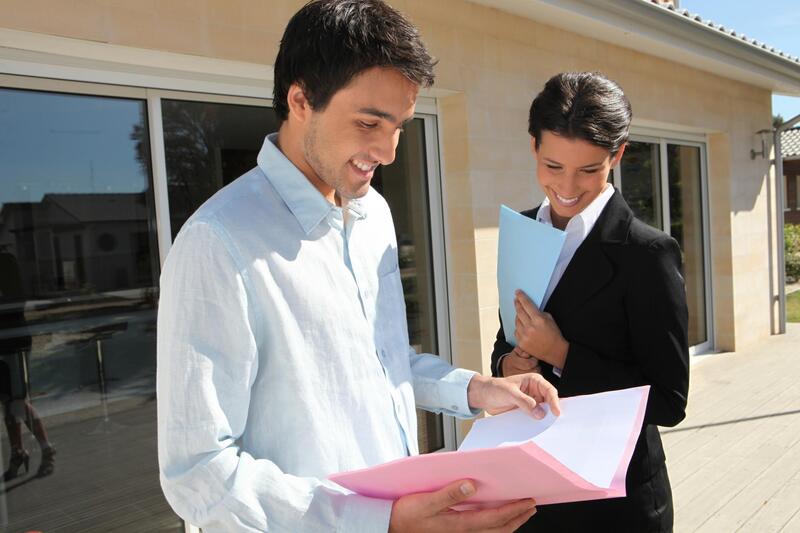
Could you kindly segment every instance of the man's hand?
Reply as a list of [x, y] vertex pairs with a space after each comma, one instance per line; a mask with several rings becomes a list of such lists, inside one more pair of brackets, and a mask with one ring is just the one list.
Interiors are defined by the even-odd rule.
[[533, 372], [537, 373], [541, 373], [541, 368], [538, 359], [530, 355], [519, 347], [515, 347], [513, 350], [504, 356], [501, 361], [501, 376], [508, 377], [520, 374]]
[[539, 419], [545, 417], [545, 411], [538, 403], [547, 403], [554, 414], [558, 416], [560, 412], [558, 397], [556, 388], [539, 374], [533, 373], [529, 373], [501, 378], [493, 378], [476, 375], [470, 380], [467, 391], [469, 406], [473, 408], [484, 409], [491, 414], [498, 414], [518, 407], [533, 417]]
[[533, 355], [538, 359], [558, 368], [564, 368], [569, 347], [569, 343], [565, 340], [553, 317], [548, 313], [542, 313], [523, 291], [516, 291], [515, 305], [516, 311], [515, 338], [519, 347], [526, 352]]
[[476, 493], [474, 482], [463, 480], [453, 483], [435, 492], [414, 494], [402, 497], [395, 501], [392, 508], [389, 529], [389, 533], [400, 533], [408, 531], [419, 532], [469, 532], [473, 531], [500, 532], [513, 532], [528, 520], [536, 511], [535, 502], [531, 499], [516, 501], [496, 508], [479, 510], [454, 511], [449, 508], [467, 500]]

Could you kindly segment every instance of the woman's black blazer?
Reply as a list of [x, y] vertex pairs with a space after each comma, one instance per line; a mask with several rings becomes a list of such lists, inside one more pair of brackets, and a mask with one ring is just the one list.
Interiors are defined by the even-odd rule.
[[[629, 485], [651, 478], [664, 465], [665, 457], [657, 426], [674, 426], [684, 418], [689, 384], [688, 319], [684, 281], [681, 272], [681, 251], [675, 239], [635, 218], [619, 192], [615, 191], [591, 231], [574, 255], [544, 309], [552, 315], [570, 347], [560, 379], [553, 373], [551, 365], [542, 364], [544, 378], [556, 385], [560, 398], [650, 384], [651, 388], [642, 432], [635, 449], [627, 475]], [[498, 359], [513, 348], [507, 344], [502, 324], [492, 354], [492, 374], [498, 376]], [[535, 219], [538, 208], [522, 213]]]

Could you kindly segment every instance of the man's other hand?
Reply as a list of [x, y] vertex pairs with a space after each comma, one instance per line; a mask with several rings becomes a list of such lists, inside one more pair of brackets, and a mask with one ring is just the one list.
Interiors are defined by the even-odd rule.
[[536, 511], [535, 503], [533, 499], [520, 500], [490, 509], [455, 511], [450, 508], [465, 501], [476, 493], [473, 481], [463, 480], [452, 483], [436, 492], [412, 494], [400, 498], [393, 503], [389, 529], [389, 533], [402, 533], [407, 531], [420, 532], [492, 532], [500, 533], [513, 532], [528, 520]]

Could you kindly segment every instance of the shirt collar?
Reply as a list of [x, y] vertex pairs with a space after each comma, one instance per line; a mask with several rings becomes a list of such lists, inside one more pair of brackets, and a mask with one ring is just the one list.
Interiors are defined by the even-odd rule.
[[[278, 133], [273, 133], [267, 136], [257, 158], [257, 164], [293, 214], [307, 235], [322, 221], [326, 218], [331, 210], [336, 209], [309, 181], [302, 173], [277, 147]], [[348, 203], [349, 210], [354, 211], [352, 201]]]
[[[577, 215], [570, 219], [565, 229], [566, 233], [580, 233], [580, 238], [585, 238], [591, 230], [608, 202], [614, 193], [614, 189], [613, 185], [609, 184], [602, 193], [595, 198], [586, 208]], [[552, 225], [550, 198], [545, 197], [537, 213], [537, 221]]]

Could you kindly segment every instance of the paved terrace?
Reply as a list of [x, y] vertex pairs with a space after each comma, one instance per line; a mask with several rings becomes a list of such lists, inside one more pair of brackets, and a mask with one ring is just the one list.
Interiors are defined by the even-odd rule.
[[675, 531], [679, 533], [696, 531], [709, 532], [800, 532], [800, 324], [789, 324], [787, 335], [772, 337], [756, 346], [738, 352], [707, 356], [692, 366], [691, 385], [687, 418], [676, 428], [662, 429], [675, 503]]

